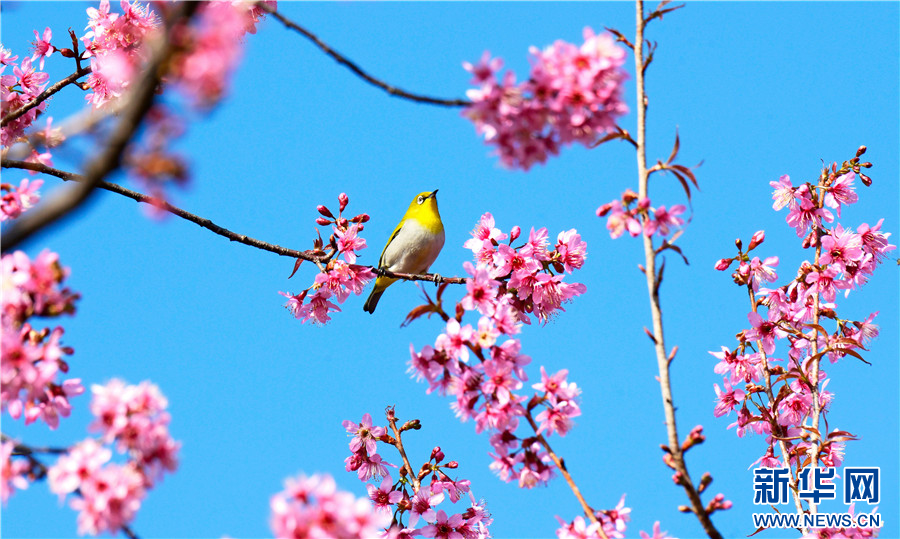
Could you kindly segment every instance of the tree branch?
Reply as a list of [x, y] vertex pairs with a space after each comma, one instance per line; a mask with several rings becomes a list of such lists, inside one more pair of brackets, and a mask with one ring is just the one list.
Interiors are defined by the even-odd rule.
[[0, 126], [4, 127], [10, 122], [15, 120], [21, 116], [67, 86], [73, 83], [83, 76], [91, 73], [91, 67], [89, 66], [80, 69], [46, 89], [32, 100], [21, 107], [8, 113], [0, 122]]
[[[721, 535], [715, 527], [691, 479], [687, 469], [677, 429], [674, 403], [669, 371], [670, 365], [665, 346], [659, 292], [660, 276], [656, 269], [656, 255], [650, 235], [642, 234], [645, 258], [644, 272], [646, 277], [653, 329], [652, 335], [658, 364], [660, 385], [668, 437], [668, 446], [676, 472], [680, 474], [680, 481], [690, 501], [692, 510], [697, 517], [707, 535], [712, 539], [721, 539]], [[636, 33], [633, 49], [635, 57], [635, 65], [637, 100], [637, 159], [640, 199], [646, 199], [648, 195], [648, 182], [649, 174], [646, 159], [646, 115], [648, 103], [644, 83], [645, 68], [643, 32], [647, 21], [644, 17], [643, 0], [636, 0]]]
[[451, 107], [463, 107], [471, 105], [470, 101], [462, 99], [447, 99], [437, 98], [411, 93], [386, 83], [369, 74], [356, 64], [333, 49], [321, 40], [313, 33], [287, 18], [263, 2], [257, 2], [257, 6], [274, 17], [286, 27], [299, 33], [315, 44], [320, 49], [335, 60], [349, 69], [355, 74], [370, 84], [377, 87], [394, 96], [421, 103]]
[[[314, 255], [311, 250], [300, 251], [283, 247], [252, 238], [246, 235], [237, 233], [213, 223], [211, 220], [198, 216], [160, 199], [132, 190], [111, 182], [101, 181], [95, 187], [127, 197], [137, 202], [151, 205], [209, 230], [232, 241], [287, 257], [313, 262], [327, 262], [328, 255]], [[42, 173], [68, 181], [85, 182], [84, 176], [50, 167], [44, 164], [12, 160], [2, 160], [2, 167], [7, 168], [28, 170]], [[465, 284], [466, 279], [461, 277], [443, 277], [432, 274], [417, 274], [397, 273], [371, 266], [372, 271], [379, 275], [410, 281], [428, 281], [455, 284]]]
[[75, 188], [50, 198], [17, 220], [0, 238], [3, 253], [13, 249], [34, 234], [67, 215], [86, 201], [103, 178], [119, 167], [124, 149], [136, 132], [153, 103], [156, 90], [163, 72], [162, 68], [173, 51], [176, 44], [169, 39], [170, 28], [189, 19], [200, 4], [195, 2], [183, 2], [167, 22], [162, 33], [149, 41], [150, 58], [140, 76], [134, 81], [128, 104], [122, 111], [121, 117], [98, 155], [85, 166], [82, 182]]

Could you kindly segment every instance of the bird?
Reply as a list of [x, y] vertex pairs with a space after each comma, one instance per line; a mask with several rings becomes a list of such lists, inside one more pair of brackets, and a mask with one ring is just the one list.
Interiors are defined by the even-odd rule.
[[[426, 272], [436, 259], [444, 244], [445, 235], [436, 199], [437, 189], [431, 192], [423, 192], [416, 195], [382, 251], [377, 268], [398, 273], [421, 274]], [[364, 305], [364, 312], [373, 313], [382, 294], [397, 279], [384, 276], [378, 276], [372, 291]]]

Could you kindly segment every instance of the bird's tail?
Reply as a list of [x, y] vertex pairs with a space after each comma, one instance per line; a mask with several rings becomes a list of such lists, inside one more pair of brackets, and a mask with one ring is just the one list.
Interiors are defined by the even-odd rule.
[[396, 280], [384, 277], [377, 277], [374, 287], [364, 305], [364, 311], [373, 314], [380, 299], [386, 288], [392, 284]]

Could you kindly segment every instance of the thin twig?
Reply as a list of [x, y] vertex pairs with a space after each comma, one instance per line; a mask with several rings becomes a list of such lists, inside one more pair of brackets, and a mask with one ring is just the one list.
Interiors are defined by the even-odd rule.
[[[230, 230], [215, 224], [210, 220], [181, 209], [163, 200], [132, 190], [111, 182], [101, 181], [97, 187], [129, 198], [137, 202], [151, 205], [209, 230], [232, 241], [287, 257], [313, 262], [322, 262], [328, 255], [316, 255], [311, 251], [300, 251], [265, 242]], [[67, 181], [84, 182], [84, 177], [78, 174], [53, 168], [40, 163], [11, 160], [2, 160], [2, 167], [35, 171], [56, 177]], [[465, 285], [466, 279], [461, 277], [442, 277], [431, 274], [419, 274], [397, 273], [382, 269], [371, 267], [372, 271], [379, 275], [410, 281], [426, 281]]]
[[[584, 513], [592, 523], [599, 523], [598, 519], [592, 507], [588, 504], [571, 475], [568, 471], [563, 461], [552, 449], [543, 434], [538, 433], [538, 426], [532, 415], [530, 410], [527, 410], [525, 416], [529, 424], [536, 434], [536, 439], [544, 448], [565, 479], [573, 493], [581, 505]], [[609, 539], [601, 525], [596, 530], [602, 539]]]
[[[645, 270], [653, 329], [653, 338], [658, 365], [660, 385], [668, 437], [668, 446], [674, 467], [680, 475], [680, 481], [690, 501], [692, 509], [707, 535], [713, 539], [721, 539], [721, 535], [713, 524], [689, 475], [678, 435], [670, 376], [670, 363], [668, 359], [665, 345], [661, 310], [659, 296], [659, 277], [656, 270], [656, 255], [651, 236], [642, 235], [645, 257]], [[643, 51], [645, 19], [642, 0], [636, 0], [636, 34], [633, 47], [635, 58], [635, 65], [637, 100], [637, 159], [640, 199], [646, 199], [648, 195], [648, 181], [649, 175], [646, 158], [646, 116], [648, 103], [644, 84], [645, 64]]]
[[17, 119], [33, 108], [39, 105], [44, 101], [70, 84], [72, 84], [80, 78], [91, 73], [91, 67], [90, 66], [80, 69], [54, 84], [46, 89], [40, 94], [20, 108], [10, 112], [0, 121], [0, 126], [5, 127], [8, 123]]
[[175, 44], [168, 36], [172, 27], [190, 18], [200, 3], [186, 2], [181, 4], [164, 27], [164, 31], [149, 41], [150, 58], [140, 76], [134, 80], [132, 93], [119, 121], [96, 157], [87, 164], [84, 170], [84, 181], [74, 188], [50, 198], [18, 219], [0, 238], [3, 252], [13, 249], [34, 234], [72, 212], [90, 197], [98, 183], [120, 166], [121, 158], [126, 146], [135, 134], [153, 103], [156, 90], [162, 75], [162, 67], [174, 50]]
[[397, 419], [394, 413], [393, 407], [390, 407], [386, 415], [391, 429], [392, 430], [395, 443], [393, 444], [400, 454], [409, 475], [412, 479], [414, 492], [418, 492], [420, 488], [420, 483], [417, 472], [412, 467], [403, 447], [400, 430], [397, 428], [396, 423]]
[[452, 107], [463, 107], [471, 105], [470, 101], [462, 99], [450, 99], [436, 98], [409, 92], [388, 84], [364, 71], [361, 67], [336, 51], [320, 39], [313, 33], [287, 18], [263, 2], [258, 2], [256, 5], [273, 16], [285, 26], [299, 33], [315, 44], [320, 49], [335, 60], [349, 69], [358, 76], [370, 84], [379, 88], [394, 96], [421, 103]]

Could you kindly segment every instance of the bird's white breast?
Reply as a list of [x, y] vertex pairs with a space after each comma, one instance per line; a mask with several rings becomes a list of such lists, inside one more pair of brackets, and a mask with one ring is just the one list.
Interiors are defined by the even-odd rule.
[[382, 262], [383, 267], [393, 272], [408, 273], [425, 273], [437, 257], [444, 243], [444, 232], [442, 228], [438, 233], [431, 232], [414, 220], [406, 220], [385, 250]]

